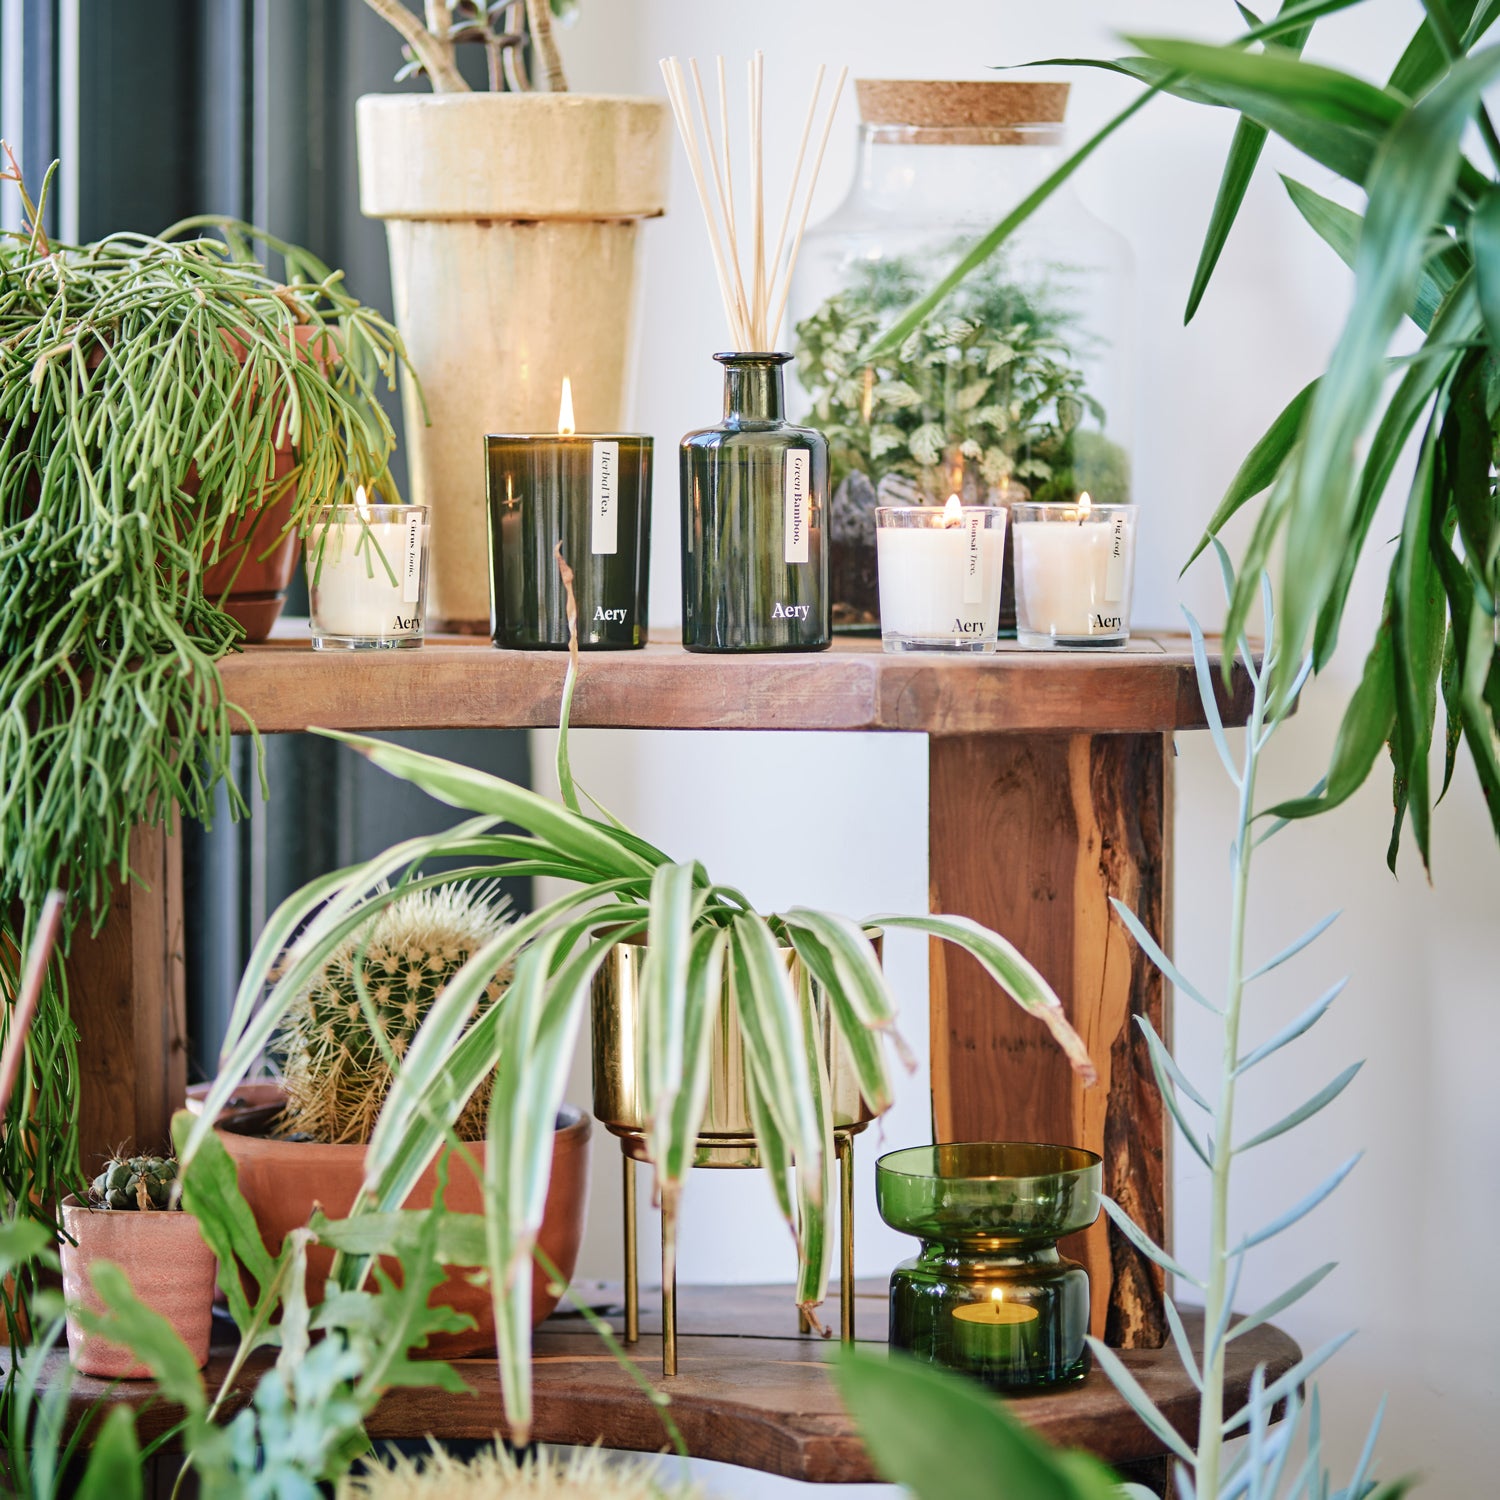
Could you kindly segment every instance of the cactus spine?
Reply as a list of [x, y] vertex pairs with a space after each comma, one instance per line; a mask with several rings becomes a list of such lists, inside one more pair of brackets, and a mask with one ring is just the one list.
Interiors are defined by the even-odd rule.
[[[311, 986], [289, 1011], [276, 1045], [288, 1101], [280, 1132], [331, 1144], [367, 1143], [393, 1079], [385, 1048], [372, 1030], [359, 994], [361, 981], [388, 1051], [399, 1063], [438, 996], [475, 951], [501, 931], [508, 922], [508, 901], [488, 886], [440, 887], [398, 898], [352, 934], [332, 954]], [[462, 1139], [480, 1139], [484, 1134], [491, 1084], [487, 1079], [469, 1100], [455, 1128]], [[500, 997], [509, 981], [509, 966], [491, 976], [481, 1001], [481, 1011]]]

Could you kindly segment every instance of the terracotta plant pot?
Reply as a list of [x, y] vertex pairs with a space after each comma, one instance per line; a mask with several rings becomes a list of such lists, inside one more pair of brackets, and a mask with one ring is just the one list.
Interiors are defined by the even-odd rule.
[[[70, 1194], [62, 1203], [63, 1229], [74, 1244], [60, 1244], [64, 1296], [98, 1313], [107, 1310], [89, 1278], [89, 1268], [98, 1261], [112, 1261], [124, 1271], [138, 1300], [168, 1319], [202, 1369], [208, 1358], [217, 1260], [204, 1241], [196, 1218], [187, 1212], [92, 1209]], [[151, 1373], [129, 1350], [84, 1331], [70, 1309], [66, 1320], [70, 1362], [82, 1373], [111, 1378], [147, 1378]]]
[[[237, 1166], [240, 1190], [249, 1204], [268, 1249], [278, 1254], [287, 1231], [307, 1224], [316, 1205], [330, 1218], [344, 1217], [352, 1207], [364, 1175], [365, 1147], [279, 1140], [235, 1131], [232, 1116], [217, 1133]], [[586, 1216], [591, 1118], [573, 1106], [563, 1106], [554, 1136], [553, 1166], [538, 1243], [564, 1276], [570, 1279], [576, 1264]], [[475, 1318], [476, 1328], [432, 1337], [425, 1352], [435, 1357], [453, 1358], [489, 1352], [495, 1347], [490, 1289], [470, 1282], [468, 1268], [453, 1267], [429, 1299], [435, 1305], [448, 1305]], [[444, 1205], [450, 1212], [483, 1213], [482, 1187], [465, 1161], [451, 1159]], [[332, 1251], [315, 1245], [309, 1249], [307, 1290], [310, 1303], [320, 1302], [333, 1257]], [[552, 1311], [560, 1297], [549, 1292], [547, 1278], [538, 1272], [533, 1281], [532, 1322], [534, 1327]], [[404, 1204], [409, 1210], [430, 1207], [436, 1190], [436, 1164], [428, 1168]], [[381, 1262], [388, 1272], [399, 1275], [399, 1262], [386, 1256]], [[484, 1163], [484, 1142], [470, 1144], [476, 1160]]]
[[479, 93], [367, 95], [356, 104], [361, 212], [386, 222], [396, 320], [423, 395], [402, 372], [403, 404], [412, 501], [431, 507], [428, 629], [490, 633], [489, 556], [483, 439], [487, 433], [555, 432], [563, 376], [571, 376], [579, 432], [613, 433], [623, 430], [637, 296], [641, 220], [664, 212], [669, 162], [669, 110], [664, 99], [572, 94]]

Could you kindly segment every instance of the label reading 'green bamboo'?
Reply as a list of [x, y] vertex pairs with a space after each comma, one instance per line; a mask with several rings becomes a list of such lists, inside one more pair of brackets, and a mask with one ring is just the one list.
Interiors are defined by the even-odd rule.
[[804, 449], [789, 449], [785, 455], [784, 506], [784, 561], [789, 564], [807, 563], [809, 559], [807, 500], [810, 454]]

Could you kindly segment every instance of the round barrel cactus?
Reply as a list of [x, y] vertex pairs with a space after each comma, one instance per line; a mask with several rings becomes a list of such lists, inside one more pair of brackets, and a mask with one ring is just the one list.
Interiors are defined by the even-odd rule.
[[171, 1157], [136, 1156], [111, 1158], [91, 1184], [89, 1198], [94, 1205], [114, 1210], [165, 1210], [181, 1206], [172, 1200], [177, 1178], [177, 1160]]
[[[289, 1011], [276, 1045], [288, 1101], [281, 1132], [330, 1144], [367, 1143], [392, 1081], [391, 1060], [399, 1065], [424, 1019], [451, 979], [477, 949], [497, 935], [508, 922], [508, 901], [490, 884], [466, 887], [439, 887], [402, 896], [381, 910], [333, 951], [314, 982]], [[480, 1139], [484, 1134], [490, 1087], [488, 1081], [473, 1094], [455, 1128], [462, 1139]], [[508, 965], [489, 978], [480, 1006], [481, 1011], [502, 995], [510, 977]]]

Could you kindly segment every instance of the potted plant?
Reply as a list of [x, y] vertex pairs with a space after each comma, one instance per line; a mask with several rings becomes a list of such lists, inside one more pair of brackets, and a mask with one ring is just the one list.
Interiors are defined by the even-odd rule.
[[[494, 1077], [488, 1110], [483, 1237], [511, 1441], [523, 1443], [529, 1434], [532, 1258], [548, 1187], [553, 1126], [594, 977], [619, 945], [647, 937], [638, 988], [640, 1023], [629, 1066], [638, 1073], [645, 1144], [663, 1211], [664, 1271], [672, 1275], [675, 1211], [695, 1153], [709, 1091], [712, 1040], [728, 994], [747, 1065], [755, 1144], [798, 1247], [797, 1303], [809, 1316], [824, 1299], [832, 1254], [828, 1226], [834, 1153], [827, 1047], [811, 998], [814, 981], [826, 997], [827, 1017], [872, 1115], [888, 1106], [892, 1088], [883, 1042], [893, 1038], [896, 1008], [871, 939], [879, 929], [910, 928], [953, 942], [973, 955], [1005, 992], [1049, 1027], [1086, 1083], [1095, 1077], [1087, 1052], [1050, 987], [1005, 938], [964, 917], [886, 914], [861, 922], [806, 907], [762, 915], [733, 886], [714, 882], [697, 860], [676, 861], [613, 819], [586, 814], [570, 768], [567, 725], [578, 662], [576, 639], [563, 690], [557, 765], [562, 804], [476, 770], [361, 736], [329, 733], [389, 771], [475, 816], [444, 832], [397, 845], [368, 862], [313, 881], [278, 907], [257, 943], [236, 996], [215, 1082], [183, 1150], [188, 1161], [307, 986], [350, 935], [405, 894], [503, 874], [563, 877], [575, 888], [483, 942], [448, 982], [397, 1069], [372, 1137], [355, 1215], [374, 1214], [389, 1247], [417, 1231], [402, 1224], [401, 1206], [484, 1080]], [[366, 1274], [375, 1238], [358, 1224], [347, 1234], [321, 1218], [314, 1221], [320, 1240], [341, 1250], [330, 1275], [342, 1286], [357, 1286]], [[495, 971], [513, 962], [514, 975], [501, 1003], [482, 1004]], [[445, 854], [465, 861], [456, 872], [422, 876], [422, 863]]]
[[[357, 104], [361, 209], [387, 223], [395, 314], [423, 389], [410, 380], [402, 386], [414, 501], [430, 506], [429, 623], [433, 629], [489, 633], [489, 573], [482, 441], [485, 433], [554, 431], [564, 375], [571, 377], [579, 431], [617, 432], [624, 424], [641, 220], [664, 212], [668, 167], [667, 105], [664, 99], [570, 94], [553, 42], [548, 0], [489, 5], [426, 0], [425, 25], [399, 0], [367, 0], [405, 38], [413, 69], [426, 75], [433, 93], [365, 96]], [[455, 47], [482, 44], [488, 63], [489, 91], [471, 91], [455, 64]], [[522, 51], [528, 30], [548, 74], [549, 92], [531, 89]]]
[[115, 1378], [142, 1378], [152, 1373], [136, 1354], [90, 1330], [77, 1316], [76, 1307], [101, 1312], [105, 1305], [93, 1279], [93, 1268], [103, 1260], [121, 1269], [135, 1298], [167, 1320], [201, 1369], [208, 1359], [216, 1260], [194, 1216], [181, 1208], [174, 1157], [112, 1157], [91, 1184], [85, 1202], [70, 1194], [63, 1201], [61, 1255], [63, 1291], [73, 1308], [67, 1327], [70, 1361], [82, 1373]]
[[[116, 235], [86, 246], [53, 242], [13, 160], [1, 176], [21, 191], [26, 227], [0, 239], [0, 695], [6, 711], [0, 741], [0, 986], [14, 994], [14, 960], [32, 936], [19, 914], [37, 912], [48, 889], [69, 891], [66, 925], [104, 922], [113, 889], [126, 879], [132, 828], [212, 816], [221, 781], [234, 811], [244, 810], [229, 770], [231, 707], [224, 701], [216, 663], [245, 633], [220, 604], [225, 572], [243, 571], [273, 548], [290, 561], [299, 529], [326, 499], [358, 484], [381, 486], [395, 438], [375, 396], [380, 379], [393, 383], [401, 348], [394, 330], [342, 288], [339, 275], [295, 246], [266, 241], [286, 261], [285, 279], [271, 278], [250, 250], [257, 231], [220, 221], [194, 220], [160, 236]], [[0, 1186], [51, 1228], [59, 1196], [81, 1185], [73, 1036], [61, 974], [54, 968], [45, 984], [27, 1055], [34, 1083], [25, 1127], [10, 1130], [0, 1155]]]
[[[278, 1254], [288, 1234], [307, 1225], [317, 1207], [333, 1218], [347, 1216], [359, 1196], [371, 1137], [395, 1074], [445, 987], [473, 954], [508, 927], [505, 904], [486, 887], [450, 885], [406, 893], [372, 915], [333, 947], [285, 1016], [271, 1050], [280, 1067], [280, 1110], [268, 1123], [264, 1107], [253, 1125], [225, 1118], [220, 1133], [269, 1252]], [[551, 1175], [538, 1243], [565, 1279], [572, 1274], [582, 1236], [587, 1198], [589, 1117], [572, 1106], [561, 1106], [554, 1122]], [[443, 1184], [442, 1201], [451, 1213], [481, 1214], [486, 1118], [493, 1078], [475, 1088], [453, 1126], [460, 1143], [425, 1168], [403, 1206], [412, 1210], [430, 1207]], [[473, 1268], [453, 1266], [434, 1294], [438, 1302], [470, 1316], [472, 1327], [432, 1335], [427, 1352], [442, 1357], [466, 1356], [494, 1347], [490, 1291], [469, 1278]], [[316, 1243], [307, 1249], [307, 1294], [311, 1304], [321, 1302], [334, 1251]], [[540, 1322], [558, 1302], [563, 1286], [543, 1277], [532, 1288], [531, 1322]], [[511, 976], [509, 963], [492, 972], [479, 1003], [479, 1014], [500, 1001]], [[394, 1257], [385, 1266], [398, 1274]], [[296, 962], [296, 945], [285, 962]]]

